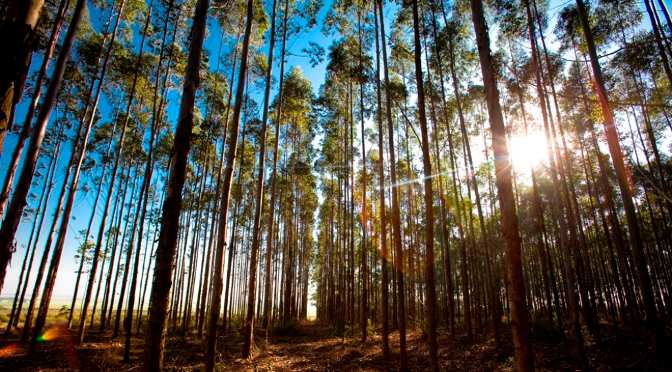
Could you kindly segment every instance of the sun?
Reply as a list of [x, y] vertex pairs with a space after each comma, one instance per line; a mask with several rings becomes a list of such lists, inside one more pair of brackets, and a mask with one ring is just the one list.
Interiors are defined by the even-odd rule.
[[530, 172], [530, 165], [535, 166], [540, 163], [548, 161], [548, 149], [544, 133], [540, 131], [529, 132], [529, 135], [522, 134], [512, 137], [509, 144], [509, 151], [515, 168], [517, 172], [521, 172], [528, 176]]

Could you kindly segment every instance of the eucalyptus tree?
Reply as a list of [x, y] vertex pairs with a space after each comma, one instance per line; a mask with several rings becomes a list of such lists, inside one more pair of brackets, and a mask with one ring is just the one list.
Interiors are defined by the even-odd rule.
[[422, 48], [420, 34], [419, 8], [417, 0], [412, 0], [414, 39], [414, 49], [418, 112], [421, 132], [422, 159], [424, 175], [425, 230], [425, 268], [427, 316], [429, 341], [430, 369], [439, 371], [438, 359], [436, 295], [434, 272], [434, 220], [432, 175], [431, 157], [429, 147], [429, 137], [425, 104], [424, 81], [422, 67]]
[[[110, 184], [114, 186], [118, 172], [120, 159], [123, 150], [125, 138], [127, 133], [131, 110], [137, 89], [138, 79], [146, 39], [151, 18], [152, 3], [150, 2], [142, 35], [137, 61], [134, 68], [134, 76], [128, 97], [129, 101], [122, 126], [118, 147], [118, 151], [116, 155], [114, 165], [111, 172]], [[78, 341], [80, 344], [83, 342], [85, 326], [88, 313], [88, 308], [93, 291], [93, 287], [97, 270], [98, 260], [102, 246], [102, 243], [112, 198], [113, 188], [109, 188], [108, 194], [102, 217], [93, 256], [93, 261], [89, 283], [88, 283], [81, 315], [78, 333]], [[120, 8], [123, 9], [123, 2]]]
[[[281, 166], [281, 172], [286, 175], [279, 186], [286, 191], [282, 194], [287, 196], [280, 207], [281, 214], [284, 218], [284, 222], [288, 227], [283, 234], [285, 249], [282, 253], [285, 269], [281, 298], [283, 323], [295, 322], [299, 319], [296, 296], [299, 289], [303, 289], [305, 273], [294, 271], [298, 269], [304, 272], [304, 268], [301, 263], [311, 242], [306, 236], [312, 224], [312, 216], [307, 214], [312, 205], [316, 208], [314, 201], [314, 179], [311, 172], [311, 166], [314, 150], [311, 144], [315, 128], [315, 121], [311, 113], [311, 105], [313, 100], [311, 82], [303, 76], [303, 71], [297, 66], [293, 66], [286, 75], [282, 110], [285, 114], [284, 160]], [[292, 244], [294, 240], [297, 244]]]
[[[20, 320], [20, 316], [31, 273], [35, 255], [38, 245], [45, 217], [48, 214], [43, 211], [48, 208], [51, 192], [55, 186], [54, 177], [58, 167], [58, 159], [60, 156], [60, 149], [66, 138], [64, 134], [66, 126], [67, 115], [64, 115], [60, 124], [54, 127], [60, 127], [56, 132], [53, 127], [51, 132], [46, 134], [45, 144], [51, 144], [53, 150], [49, 162], [47, 169], [47, 174], [44, 178], [45, 181], [43, 190], [37, 206], [34, 210], [35, 215], [31, 232], [30, 237], [26, 246], [26, 252], [15, 296], [5, 334], [9, 334], [11, 330], [12, 325], [17, 326]], [[40, 181], [39, 176], [33, 181], [33, 186], [38, 186]], [[27, 269], [25, 264], [28, 263]], [[23, 275], [25, 271], [25, 278]], [[34, 306], [34, 299], [32, 303]]]
[[527, 38], [530, 42], [532, 47], [532, 67], [537, 96], [542, 115], [544, 131], [546, 138], [551, 177], [554, 192], [553, 199], [554, 212], [559, 223], [559, 245], [563, 251], [564, 275], [569, 307], [572, 323], [572, 331], [578, 356], [582, 359], [585, 357], [579, 319], [579, 304], [575, 289], [576, 278], [573, 272], [570, 249], [575, 247], [577, 243], [575, 230], [571, 218], [564, 217], [570, 215], [569, 206], [563, 202], [563, 194], [561, 190], [561, 180], [565, 178], [562, 168], [562, 162], [555, 161], [557, 152], [549, 122], [549, 114], [545, 103], [544, 88], [539, 71], [539, 62], [537, 56], [535, 29], [529, 13], [529, 4], [525, 3], [520, 5], [526, 10], [527, 22], [522, 23], [528, 25], [527, 30], [521, 26], [518, 30], [508, 30], [512, 33], [522, 35], [527, 31]]
[[382, 333], [383, 343], [382, 350], [383, 358], [389, 358], [389, 283], [387, 260], [388, 260], [387, 235], [387, 230], [385, 181], [384, 152], [384, 139], [382, 106], [380, 76], [380, 52], [381, 36], [378, 31], [379, 27], [379, 10], [382, 10], [382, 1], [376, 1], [374, 4], [374, 9], [376, 52], [376, 70], [375, 74], [376, 86], [377, 110], [376, 116], [378, 135], [378, 147], [379, 163], [378, 165], [380, 213], [380, 236], [382, 276], [381, 291], [382, 327]]
[[609, 97], [605, 85], [605, 81], [598, 58], [594, 39], [585, 4], [582, 0], [576, 0], [577, 8], [584, 34], [597, 91], [604, 120], [604, 127], [613, 165], [615, 169], [626, 217], [632, 252], [632, 256], [639, 281], [646, 318], [646, 326], [650, 336], [658, 370], [663, 370], [667, 368], [665, 360], [664, 346], [664, 334], [656, 308], [651, 280], [647, 266], [647, 260], [643, 249], [639, 223], [634, 204], [632, 192], [629, 186], [622, 151], [619, 144], [620, 141], [609, 102]]
[[495, 168], [501, 215], [502, 231], [505, 241], [507, 275], [509, 284], [509, 294], [513, 318], [513, 335], [517, 369], [522, 372], [534, 370], [528, 307], [526, 302], [525, 285], [522, 269], [521, 252], [521, 243], [518, 228], [518, 220], [512, 186], [509, 153], [505, 135], [505, 128], [499, 98], [499, 92], [490, 47], [490, 39], [484, 15], [483, 5], [480, 0], [471, 0], [470, 3], [486, 97], [488, 105], [489, 120], [492, 134], [492, 146], [495, 159]]
[[[38, 102], [41, 95], [47, 72], [57, 41], [58, 41], [69, 3], [68, 1], [62, 0], [54, 20], [52, 29], [47, 46], [43, 56], [43, 60], [37, 77], [35, 81], [33, 93], [24, 122], [19, 135], [18, 141], [12, 153], [12, 157], [0, 193], [0, 218], [2, 218], [4, 210], [9, 199], [12, 186], [18, 165], [25, 146], [25, 142], [29, 136]], [[0, 155], [2, 150], [3, 144], [0, 142]]]
[[64, 245], [73, 205], [83, 164], [85, 158], [89, 138], [94, 120], [96, 116], [96, 111], [100, 97], [100, 91], [104, 82], [108, 64], [113, 47], [123, 10], [124, 2], [120, 6], [120, 13], [114, 29], [110, 44], [105, 55], [98, 88], [89, 119], [86, 119], [87, 110], [86, 109], [80, 125], [87, 121], [82, 139], [82, 145], [77, 153], [72, 181], [66, 178], [66, 183], [70, 182], [70, 191], [62, 213], [63, 215], [57, 237], [47, 279], [44, 290], [40, 307], [40, 312], [36, 321], [36, 329], [35, 338], [41, 330], [41, 326], [44, 321], [41, 317], [46, 317], [46, 309], [48, 309], [51, 293], [55, 284], [56, 275], [60, 262], [61, 255]]
[[150, 302], [147, 337], [145, 345], [145, 356], [143, 364], [143, 371], [163, 371], [163, 354], [165, 343], [165, 329], [168, 301], [171, 287], [172, 265], [175, 253], [186, 168], [190, 148], [193, 125], [194, 102], [198, 86], [200, 66], [209, 5], [209, 0], [199, 0], [196, 5], [192, 28], [187, 65], [185, 71], [184, 85], [177, 127], [175, 133], [175, 140], [171, 154], [170, 169], [167, 183], [168, 187], [162, 209], [161, 230], [159, 241], [156, 251], [154, 277]]
[[391, 218], [393, 233], [393, 241], [395, 249], [396, 259], [395, 263], [397, 283], [397, 306], [398, 304], [397, 320], [399, 328], [400, 342], [400, 361], [402, 370], [408, 368], [406, 344], [406, 336], [404, 294], [403, 251], [402, 252], [400, 218], [398, 188], [396, 170], [396, 161], [394, 143], [393, 123], [392, 116], [392, 96], [389, 74], [386, 36], [384, 22], [382, 1], [379, 1], [379, 6], [378, 13], [380, 24], [382, 58], [384, 77], [384, 83], [386, 94], [386, 104], [385, 108], [388, 132], [388, 144], [391, 184], [391, 201], [392, 205]]
[[[0, 155], [1, 155], [7, 133], [12, 127], [16, 106], [20, 100], [29, 71], [33, 53], [38, 44], [38, 24], [40, 13], [44, 6], [44, 0], [14, 0], [3, 3], [4, 14], [1, 14], [0, 37], [1, 41], [0, 48], [4, 51], [0, 63], [0, 67], [3, 72], [0, 78], [0, 128]], [[4, 280], [4, 266], [0, 278], [0, 289]]]
[[86, 4], [86, 0], [78, 0], [73, 12], [69, 27], [62, 45], [60, 54], [51, 77], [49, 87], [46, 93], [33, 131], [17, 186], [9, 204], [9, 208], [0, 229], [0, 289], [3, 285], [7, 266], [11, 258], [13, 242], [20, 220], [22, 212], [26, 204], [26, 199], [39, 155], [41, 146], [58, 90], [62, 81], [68, 59], [78, 31]]
[[[475, 202], [477, 211], [484, 256], [486, 277], [486, 288], [488, 300], [490, 304], [490, 313], [492, 322], [493, 334], [495, 341], [495, 347], [499, 348], [499, 314], [498, 305], [495, 296], [494, 280], [491, 266], [490, 249], [486, 232], [486, 228], [482, 202], [475, 170], [469, 135], [466, 125], [463, 104], [460, 89], [460, 78], [458, 78], [455, 56], [461, 54], [456, 50], [460, 44], [461, 32], [465, 30], [458, 19], [458, 13], [456, 13], [450, 23], [446, 18], [446, 30], [448, 33], [448, 43], [449, 67], [455, 98], [455, 104], [457, 111], [460, 127], [461, 137], [465, 152], [464, 156], [468, 174], [467, 181], [467, 187], [473, 189]], [[476, 324], [480, 323], [479, 319]]]
[[[280, 133], [283, 116], [283, 109], [285, 69], [285, 63], [287, 52], [287, 39], [291, 36], [290, 32], [291, 28], [301, 29], [300, 25], [290, 26], [290, 13], [300, 16], [294, 18], [296, 22], [305, 18], [308, 20], [304, 30], [315, 26], [317, 14], [320, 10], [319, 3], [312, 1], [305, 2], [303, 10], [299, 9], [295, 3], [285, 0], [283, 10], [283, 21], [281, 25], [282, 40], [280, 56], [280, 64], [278, 92], [275, 99], [274, 119], [275, 125], [274, 129], [275, 137], [273, 152], [273, 163], [270, 184], [270, 203], [268, 211], [266, 259], [265, 281], [264, 290], [265, 295], [262, 325], [267, 331], [266, 336], [268, 340], [272, 303], [273, 305], [271, 266], [275, 235], [274, 231], [275, 225], [275, 206], [277, 202], [277, 175], [279, 156]], [[272, 53], [275, 43], [276, 5], [274, 1], [271, 30], [271, 39], [269, 45], [269, 62], [272, 63]], [[270, 97], [266, 94], [264, 106], [264, 117], [262, 125], [266, 126], [268, 104]], [[267, 77], [271, 79], [272, 67], [269, 63]], [[259, 234], [255, 229], [253, 234]], [[267, 81], [267, 86], [272, 82]], [[260, 168], [260, 176], [262, 171]]]
[[[44, 273], [51, 250], [54, 238], [62, 211], [62, 209], [68, 187], [68, 181], [75, 163], [77, 151], [82, 134], [83, 126], [80, 121], [75, 138], [72, 142], [72, 153], [65, 169], [65, 177], [66, 182], [63, 182], [61, 188], [49, 231], [35, 281], [24, 324], [21, 340], [27, 342], [30, 335], [33, 318], [33, 312], [41, 287]], [[64, 118], [69, 116], [64, 111]], [[68, 72], [74, 72], [69, 67]]]
[[215, 259], [213, 294], [211, 301], [210, 315], [207, 335], [205, 368], [207, 372], [214, 371], [217, 334], [217, 325], [220, 314], [222, 287], [223, 252], [226, 238], [227, 220], [230, 201], [230, 194], [240, 129], [241, 113], [245, 89], [252, 29], [254, 21], [254, 0], [247, 0], [246, 24], [242, 48], [241, 58], [232, 123], [230, 130], [230, 143], [227, 153], [226, 166], [223, 183], [223, 196], [221, 200], [216, 254]]
[[[149, 148], [143, 178], [143, 182], [140, 192], [140, 200], [138, 203], [138, 209], [140, 218], [139, 223], [138, 241], [136, 250], [134, 267], [129, 292], [129, 298], [125, 320], [126, 337], [124, 355], [124, 361], [128, 361], [130, 354], [133, 312], [136, 293], [140, 253], [147, 209], [147, 203], [150, 197], [150, 185], [155, 165], [157, 161], [155, 152], [160, 131], [164, 125], [163, 119], [159, 105], [159, 86], [162, 69], [162, 64], [165, 53], [165, 46], [168, 33], [168, 24], [173, 4], [171, 2], [168, 7], [163, 30], [163, 37], [160, 49], [154, 85], [154, 94], [152, 106], [152, 115], [150, 127]], [[146, 33], [151, 17], [151, 6], [147, 18], [147, 23], [145, 27]], [[170, 66], [166, 70], [166, 76], [169, 72]], [[142, 315], [140, 311], [140, 320]]]
[[[250, 266], [252, 272], [256, 273], [256, 263], [261, 236], [261, 218], [263, 209], [264, 195], [264, 180], [266, 156], [266, 143], [268, 119], [270, 95], [272, 82], [273, 58], [275, 46], [276, 34], [276, 24], [277, 0], [273, 0], [270, 31], [269, 38], [269, 48], [267, 61], [266, 82], [264, 94], [264, 100], [261, 129], [259, 138], [260, 144], [258, 165], [259, 169], [255, 195], [256, 202], [254, 215], [253, 238], [251, 251], [252, 258]], [[244, 332], [243, 357], [248, 358], [253, 337], [254, 305], [256, 290], [256, 275], [251, 275], [248, 291], [248, 302], [247, 317]], [[266, 263], [267, 267], [266, 272], [267, 281], [270, 281], [270, 273], [271, 251], [269, 248], [267, 252]], [[267, 312], [264, 315], [264, 327], [268, 327]], [[285, 14], [287, 14], [287, 8], [285, 5]], [[269, 295], [265, 300], [269, 301]]]

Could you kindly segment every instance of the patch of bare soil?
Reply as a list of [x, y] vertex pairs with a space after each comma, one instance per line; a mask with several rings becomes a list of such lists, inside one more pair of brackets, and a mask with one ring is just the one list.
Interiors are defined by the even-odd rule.
[[[236, 328], [218, 337], [218, 369], [224, 371], [399, 371], [399, 332], [393, 332], [390, 337], [391, 358], [385, 360], [382, 356], [382, 342], [379, 329], [375, 329], [363, 345], [360, 341], [360, 335], [345, 338], [332, 336], [331, 327], [315, 322], [305, 322], [280, 336], [272, 336], [269, 343], [264, 340], [265, 330], [257, 330], [252, 359], [241, 359], [242, 335]], [[142, 363], [144, 339], [133, 337], [129, 362], [123, 362], [124, 337], [112, 338], [110, 333], [89, 332], [82, 346], [75, 345], [76, 331], [70, 331], [55, 324], [47, 340], [39, 342], [35, 355], [27, 356], [27, 344], [18, 341], [19, 333], [15, 331], [8, 339], [0, 339], [0, 371], [139, 371]], [[586, 344], [587, 361], [582, 361], [574, 357], [572, 341], [548, 334], [534, 336], [535, 363], [537, 371], [639, 371], [652, 370], [653, 366], [645, 332], [632, 329], [628, 330], [605, 327], [603, 331], [604, 342], [599, 346], [587, 339]], [[510, 330], [505, 327], [502, 331], [502, 347], [496, 351], [487, 331], [470, 344], [460, 331], [456, 340], [451, 340], [442, 329], [439, 334], [439, 360], [442, 371], [514, 371], [515, 367]], [[192, 334], [183, 335], [169, 330], [164, 361], [166, 371], [201, 371], [204, 365], [205, 339]], [[408, 362], [410, 371], [425, 371], [429, 366], [426, 334], [420, 331], [409, 330], [407, 337]]]

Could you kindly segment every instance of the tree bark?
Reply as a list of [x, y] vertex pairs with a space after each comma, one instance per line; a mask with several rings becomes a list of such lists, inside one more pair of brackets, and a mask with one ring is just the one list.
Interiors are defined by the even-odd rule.
[[[0, 29], [0, 48], [3, 52], [0, 58], [0, 102], [0, 157], [1, 157], [6, 135], [12, 128], [15, 107], [20, 100], [32, 59], [32, 54], [36, 46], [37, 30], [40, 14], [44, 4], [44, 0], [12, 0], [6, 6], [3, 23]], [[5, 269], [4, 257], [0, 256], [0, 290], [4, 281]]]
[[651, 280], [648, 270], [647, 263], [642, 244], [640, 229], [628, 180], [618, 135], [609, 104], [609, 99], [597, 54], [590, 24], [588, 20], [587, 11], [583, 0], [576, 0], [579, 15], [587, 45], [595, 82], [595, 86], [599, 99], [604, 119], [604, 125], [609, 149], [616, 174], [626, 216], [633, 258], [643, 301], [646, 318], [646, 326], [650, 337], [657, 368], [662, 371], [669, 367], [669, 359], [664, 350], [665, 338], [664, 331], [657, 313]]
[[414, 51], [418, 109], [421, 133], [422, 158], [424, 174], [425, 232], [425, 270], [426, 292], [427, 322], [429, 343], [430, 369], [435, 371], [439, 370], [438, 358], [437, 331], [436, 298], [434, 276], [434, 223], [432, 178], [431, 157], [429, 147], [429, 139], [425, 105], [425, 97], [422, 67], [422, 47], [420, 37], [420, 30], [418, 0], [412, 0], [414, 33]]
[[[266, 74], [266, 84], [264, 96], [264, 101], [262, 121], [262, 126], [260, 136], [260, 146], [258, 163], [259, 168], [255, 198], [256, 201], [254, 219], [252, 249], [252, 261], [256, 261], [257, 259], [261, 236], [261, 219], [263, 210], [264, 182], [264, 178], [266, 159], [266, 143], [270, 94], [272, 82], [273, 57], [275, 44], [277, 0], [273, 0], [270, 34], [269, 51], [267, 60], [268, 68]], [[251, 344], [253, 340], [253, 323], [254, 307], [249, 305], [254, 302], [252, 286], [256, 287], [256, 274], [255, 277], [250, 276], [250, 295], [248, 301], [248, 316], [244, 331], [243, 358], [249, 357]], [[272, 250], [272, 244], [269, 244], [266, 259], [266, 281], [269, 282], [270, 276], [270, 258]], [[265, 311], [263, 327], [267, 328], [268, 325], [266, 312]], [[270, 295], [266, 297], [267, 303], [270, 299]], [[268, 295], [270, 294], [266, 285]], [[254, 270], [256, 273], [256, 264]]]
[[[227, 155], [227, 163], [224, 175], [223, 195], [220, 207], [219, 226], [215, 266], [215, 273], [213, 281], [213, 296], [211, 302], [210, 316], [207, 336], [205, 368], [206, 372], [214, 371], [215, 364], [217, 325], [219, 319], [222, 289], [222, 274], [223, 258], [232, 179], [240, 129], [241, 111], [244, 97], [252, 24], [254, 20], [253, 14], [254, 0], [248, 0], [246, 13], [247, 17], [242, 49], [241, 61], [236, 92], [236, 99], [233, 112], [232, 125], [230, 129], [230, 143]], [[248, 302], [248, 306], [253, 308], [254, 299]], [[249, 326], [252, 327], [253, 318], [248, 318]], [[256, 291], [256, 285], [250, 287], [250, 292]], [[256, 277], [256, 261], [255, 263], [254, 273]]]
[[[44, 53], [43, 60], [37, 79], [36, 78], [33, 94], [24, 123], [19, 135], [18, 141], [12, 153], [12, 155], [0, 194], [0, 220], [1, 220], [9, 198], [14, 179], [25, 145], [25, 141], [29, 136], [38, 102], [40, 97], [48, 69], [55, 46], [59, 38], [60, 31], [64, 20], [64, 15], [67, 11], [69, 1], [62, 0], [58, 11], [47, 47]], [[2, 151], [2, 143], [0, 143], [0, 154]], [[2, 125], [0, 120], [0, 129]]]
[[383, 136], [384, 136], [383, 128], [382, 105], [380, 77], [380, 38], [385, 36], [383, 31], [379, 32], [379, 19], [382, 20], [382, 0], [379, 0], [374, 3], [374, 15], [376, 31], [376, 81], [377, 103], [378, 146], [379, 158], [379, 175], [380, 221], [380, 233], [382, 282], [381, 287], [382, 296], [381, 300], [382, 320], [382, 353], [384, 359], [388, 359], [390, 355], [389, 348], [389, 290], [388, 265], [387, 230], [386, 208], [385, 203], [386, 196], [385, 193], [385, 180]]
[[[83, 341], [88, 308], [93, 291], [93, 287], [95, 280], [95, 275], [97, 271], [98, 261], [103, 240], [105, 233], [105, 229], [112, 199], [113, 189], [112, 186], [108, 191], [105, 207], [104, 208], [93, 256], [93, 261], [90, 274], [90, 278], [86, 291], [78, 332], [78, 343], [82, 344]], [[116, 181], [120, 159], [122, 154], [132, 106], [136, 91], [139, 72], [142, 59], [146, 36], [151, 17], [152, 4], [150, 3], [148, 15], [140, 45], [137, 62], [136, 62], [133, 82], [129, 96], [129, 101], [122, 128], [114, 165], [112, 169], [110, 184], [114, 185]], [[125, 0], [120, 4], [119, 18], [121, 18]], [[113, 42], [115, 34], [113, 32]], [[132, 250], [127, 253], [130, 255]]]
[[502, 232], [505, 242], [506, 264], [510, 299], [513, 318], [512, 323], [515, 355], [518, 372], [533, 371], [534, 367], [529, 320], [529, 314], [525, 294], [525, 285], [522, 271], [521, 250], [521, 241], [518, 229], [518, 219], [515, 208], [515, 201], [513, 193], [511, 175], [511, 168], [504, 124], [499, 98], [499, 93], [490, 48], [490, 41], [481, 0], [470, 0], [475, 33], [486, 96], [489, 118], [493, 141], [493, 147], [497, 188], [501, 211]]
[[383, 53], [384, 78], [386, 94], [386, 112], [388, 132], [388, 146], [390, 167], [392, 196], [392, 213], [391, 217], [393, 230], [393, 239], [396, 252], [396, 258], [395, 263], [397, 286], [397, 321], [399, 329], [400, 339], [400, 366], [402, 370], [408, 370], [408, 364], [406, 346], [406, 331], [404, 301], [404, 288], [403, 255], [401, 233], [399, 203], [397, 179], [396, 174], [396, 159], [395, 155], [391, 101], [392, 99], [390, 90], [389, 75], [387, 59], [386, 39], [382, 6], [382, 2], [379, 0], [380, 9], [379, 13], [381, 40], [381, 48]]
[[56, 64], [50, 80], [50, 84], [41, 107], [31, 138], [21, 174], [18, 181], [17, 187], [12, 197], [7, 214], [0, 230], [0, 290], [3, 286], [7, 266], [11, 258], [13, 251], [14, 238], [20, 222], [23, 210], [27, 203], [27, 197], [39, 155], [41, 146], [52, 109], [61, 83], [64, 75], [67, 62], [76, 37], [86, 3], [86, 0], [78, 0]]
[[269, 327], [271, 312], [272, 301], [271, 270], [271, 264], [274, 243], [275, 239], [274, 231], [275, 225], [275, 206], [277, 197], [276, 193], [277, 173], [277, 166], [278, 162], [280, 133], [282, 115], [283, 97], [284, 72], [286, 49], [288, 13], [289, 0], [285, 0], [285, 7], [283, 25], [283, 37], [280, 66], [280, 75], [279, 90], [276, 99], [278, 103], [276, 110], [275, 129], [275, 134], [276, 140], [274, 146], [273, 165], [271, 179], [270, 183], [271, 193], [268, 218], [268, 223], [266, 261], [266, 281], [265, 285], [266, 295], [266, 299], [264, 309], [264, 319], [262, 325], [266, 330], [266, 340], [268, 340], [269, 334]]
[[191, 143], [195, 97], [198, 88], [201, 59], [209, 4], [209, 0], [198, 0], [195, 11], [194, 20], [192, 27], [191, 37], [178, 123], [175, 136], [176, 140], [171, 151], [170, 169], [167, 185], [166, 199], [163, 204], [163, 214], [161, 224], [161, 231], [156, 254], [153, 286], [150, 301], [147, 338], [145, 343], [144, 362], [142, 368], [144, 372], [155, 371], [159, 372], [163, 370], [163, 354], [165, 343], [165, 330], [168, 303], [171, 286], [172, 266], [176, 248], [182, 199], [182, 192], [185, 181], [187, 162]]

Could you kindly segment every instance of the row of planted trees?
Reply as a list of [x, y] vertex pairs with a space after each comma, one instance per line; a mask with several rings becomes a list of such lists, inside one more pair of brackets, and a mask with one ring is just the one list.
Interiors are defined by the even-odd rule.
[[[529, 320], [555, 334], [569, 333], [575, 341], [577, 357], [584, 358], [584, 327], [595, 342], [601, 343], [600, 327], [606, 321], [615, 326], [643, 324], [651, 336], [651, 346], [660, 370], [665, 368], [663, 323], [670, 317], [670, 247], [667, 241], [669, 155], [659, 149], [669, 135], [669, 57], [665, 3], [645, 2], [645, 10], [632, 1], [568, 5], [558, 10], [551, 30], [547, 2], [494, 2], [488, 6], [497, 28], [496, 41], [489, 43], [480, 4], [428, 2], [423, 4], [403, 3], [397, 10], [388, 35], [380, 5], [337, 2], [326, 26], [343, 36], [330, 47], [327, 77], [317, 102], [324, 135], [318, 167], [325, 201], [320, 206], [315, 272], [317, 317], [342, 329], [360, 324], [362, 340], [366, 340], [367, 319], [383, 323], [383, 353], [387, 356], [389, 326], [400, 332], [401, 362], [404, 369], [405, 327], [420, 328], [429, 334], [431, 368], [436, 368], [435, 321], [440, 320], [454, 339], [458, 321], [469, 342], [487, 329], [498, 348], [502, 315], [512, 324], [519, 370], [532, 369]], [[548, 152], [544, 165], [508, 156], [510, 151], [536, 159], [535, 154], [505, 147], [540, 130], [545, 135]], [[477, 38], [474, 44], [466, 18], [471, 11]], [[651, 32], [641, 29], [645, 14], [653, 26]], [[608, 64], [600, 65], [598, 53], [613, 56]], [[557, 50], [549, 49], [550, 30]]]
[[[284, 100], [277, 98], [269, 105], [273, 59], [266, 61], [261, 53], [264, 37], [270, 26], [275, 39], [283, 41], [283, 59], [286, 40], [312, 25], [318, 9], [313, 3], [274, 3], [272, 21], [260, 5], [226, 2], [214, 5], [212, 13], [219, 46], [214, 55], [202, 55], [209, 6], [206, 2], [150, 1], [125, 1], [70, 4], [69, 0], [55, 4], [12, 2], [5, 8], [6, 32], [13, 31], [15, 17], [32, 12], [40, 20], [24, 53], [42, 53], [43, 62], [34, 80], [34, 96], [24, 124], [19, 130], [9, 169], [5, 175], [3, 198], [3, 248], [8, 260], [16, 249], [13, 237], [22, 217], [32, 225], [6, 333], [20, 326], [23, 340], [30, 340], [31, 353], [44, 329], [61, 257], [73, 239], [66, 240], [72, 216], [88, 219], [87, 228], [79, 232], [80, 247], [73, 253], [78, 266], [67, 327], [78, 324], [79, 343], [84, 340], [86, 327], [126, 334], [126, 361], [129, 357], [131, 335], [152, 326], [153, 317], [145, 315], [161, 300], [165, 301], [163, 326], [181, 330], [182, 338], [195, 328], [201, 337], [205, 326], [217, 325], [218, 319], [206, 321], [206, 315], [224, 313], [224, 323], [245, 318], [250, 283], [260, 251], [267, 257], [261, 265], [263, 282], [257, 313], [272, 325], [308, 317], [308, 268], [311, 257], [313, 216], [317, 201], [314, 180], [309, 167], [314, 151], [310, 146], [315, 121], [309, 117], [312, 89], [299, 67], [283, 72]], [[259, 215], [253, 219], [255, 207], [270, 203], [268, 193], [254, 200], [248, 190], [256, 188], [256, 170], [267, 157], [275, 162], [271, 190], [275, 229], [259, 248]], [[174, 149], [184, 145], [178, 208], [175, 220], [172, 257], [166, 263], [161, 241], [162, 208], [160, 204], [177, 196], [163, 185], [175, 183]], [[184, 87], [176, 142], [168, 113], [182, 83]], [[154, 299], [161, 285], [150, 285], [152, 273], [168, 268], [169, 276], [155, 281], [169, 284], [166, 298]], [[58, 60], [45, 96], [52, 97], [51, 106], [37, 105], [53, 58]], [[268, 85], [262, 123], [260, 109], [252, 93], [258, 86]], [[77, 193], [85, 192], [92, 209], [82, 214]], [[264, 150], [267, 134], [276, 144], [274, 152]], [[29, 157], [19, 166], [25, 141]], [[41, 127], [29, 125], [36, 110]], [[69, 30], [61, 45], [59, 35], [62, 28]], [[223, 302], [223, 311], [212, 311], [212, 307]], [[55, 118], [43, 117], [53, 110]], [[59, 85], [52, 81], [60, 73]], [[276, 131], [268, 131], [269, 120]], [[187, 15], [197, 13], [192, 22]], [[184, 133], [185, 119], [190, 129]], [[164, 266], [155, 264], [162, 257]]]
[[[14, 145], [0, 198], [0, 254], [1, 286], [18, 242], [26, 242], [19, 279], [6, 333], [19, 326], [33, 353], [44, 329], [62, 255], [73, 241], [69, 227], [74, 216], [86, 221], [75, 256], [78, 266], [67, 327], [76, 324], [79, 343], [92, 331], [126, 335], [125, 360], [129, 360], [132, 334], [146, 337], [144, 370], [162, 370], [167, 329], [182, 337], [206, 335], [206, 370], [215, 369], [217, 333], [236, 326], [244, 330], [243, 357], [249, 357], [255, 323], [267, 331], [307, 318], [311, 303], [318, 318], [343, 334], [355, 329], [366, 343], [368, 328], [382, 324], [383, 356], [389, 357], [389, 333], [398, 329], [400, 366], [406, 370], [406, 330], [420, 328], [428, 333], [431, 369], [438, 369], [437, 328], [446, 327], [451, 338], [463, 334], [469, 343], [487, 332], [498, 349], [503, 318], [512, 326], [517, 368], [533, 370], [531, 321], [555, 334], [571, 334], [581, 359], [586, 335], [600, 344], [603, 325], [647, 328], [658, 369], [665, 369], [664, 324], [671, 316], [670, 164], [665, 142], [672, 127], [669, 116], [672, 83], [669, 14], [663, 2], [602, 1], [586, 4], [581, 0], [558, 9], [537, 1], [451, 2], [415, 1], [396, 4], [335, 2], [323, 13], [320, 2], [279, 0], [266, 2], [139, 0], [55, 2], [3, 1], [2, 41], [8, 54], [2, 58], [2, 141], [12, 128]], [[293, 43], [317, 25], [319, 14], [324, 33], [335, 40], [329, 48], [325, 80], [317, 95], [299, 67], [287, 67]], [[543, 132], [548, 154], [542, 164], [511, 156], [512, 144], [534, 132]], [[323, 62], [324, 48], [311, 41], [302, 51], [315, 66]], [[30, 227], [27, 238], [16, 233], [23, 217]], [[84, 197], [92, 207], [84, 213], [76, 206]], [[489, 36], [486, 20], [498, 30]]]

